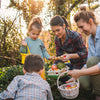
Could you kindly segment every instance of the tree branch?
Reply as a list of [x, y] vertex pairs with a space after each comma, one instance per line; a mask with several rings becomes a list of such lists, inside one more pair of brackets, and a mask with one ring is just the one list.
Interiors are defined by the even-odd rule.
[[69, 9], [68, 12], [66, 12], [64, 16], [67, 17], [69, 13], [70, 13], [75, 6], [82, 2], [85, 2], [85, 0], [78, 0], [76, 1], [75, 1]]
[[[17, 16], [17, 12], [16, 15], [16, 16], [13, 21], [11, 25], [6, 32], [6, 24], [5, 20], [3, 20], [4, 24], [4, 33], [2, 37], [1, 42], [2, 44], [2, 42], [7, 35], [8, 31], [9, 32], [15, 21], [21, 14], [22, 16], [22, 13]], [[1, 45], [1, 44], [0, 43], [0, 45]]]

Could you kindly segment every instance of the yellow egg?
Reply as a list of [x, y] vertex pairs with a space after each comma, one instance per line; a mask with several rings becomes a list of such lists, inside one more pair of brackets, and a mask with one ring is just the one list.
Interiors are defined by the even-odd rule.
[[73, 86], [71, 87], [74, 88], [77, 86], [75, 85]]

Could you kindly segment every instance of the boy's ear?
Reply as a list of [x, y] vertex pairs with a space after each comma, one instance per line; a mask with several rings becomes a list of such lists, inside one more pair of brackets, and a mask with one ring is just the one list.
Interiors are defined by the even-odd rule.
[[44, 69], [41, 69], [39, 73], [39, 75], [41, 75]]
[[95, 22], [92, 21], [94, 20], [90, 18], [89, 20], [89, 24], [91, 25]]
[[23, 72], [25, 75], [26, 71], [23, 67]]

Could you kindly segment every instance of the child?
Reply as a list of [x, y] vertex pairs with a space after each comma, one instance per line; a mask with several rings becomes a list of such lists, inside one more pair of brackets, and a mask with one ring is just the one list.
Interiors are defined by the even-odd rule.
[[9, 85], [7, 88], [7, 90], [6, 90], [1, 93], [0, 94], [0, 100], [3, 100], [9, 98], [13, 98], [15, 100], [53, 100], [53, 99], [50, 87], [48, 83], [40, 77], [41, 74], [43, 70], [43, 62], [42, 58], [38, 55], [35, 55], [31, 54], [27, 56], [25, 60], [23, 71], [25, 75], [20, 75], [16, 76], [13, 80]]
[[[27, 48], [27, 45], [29, 49], [31, 54], [37, 54], [41, 56], [44, 61], [44, 57], [47, 59], [51, 59], [50, 55], [48, 54], [44, 45], [43, 41], [38, 38], [42, 29], [42, 23], [39, 17], [35, 17], [37, 18], [32, 18], [32, 19], [29, 24], [28, 27], [28, 31], [29, 37], [28, 37], [22, 41], [22, 45], [20, 49], [20, 52], [23, 53], [27, 53], [28, 49]], [[45, 79], [45, 75], [42, 74], [43, 79]]]

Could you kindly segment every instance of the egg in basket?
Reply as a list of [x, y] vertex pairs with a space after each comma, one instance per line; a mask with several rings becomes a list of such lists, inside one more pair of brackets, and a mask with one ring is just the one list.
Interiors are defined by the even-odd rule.
[[48, 76], [48, 77], [52, 78], [56, 78], [57, 79], [60, 73], [61, 73], [68, 70], [69, 68], [62, 62], [58, 62], [56, 66], [54, 63], [48, 71], [47, 70]]

